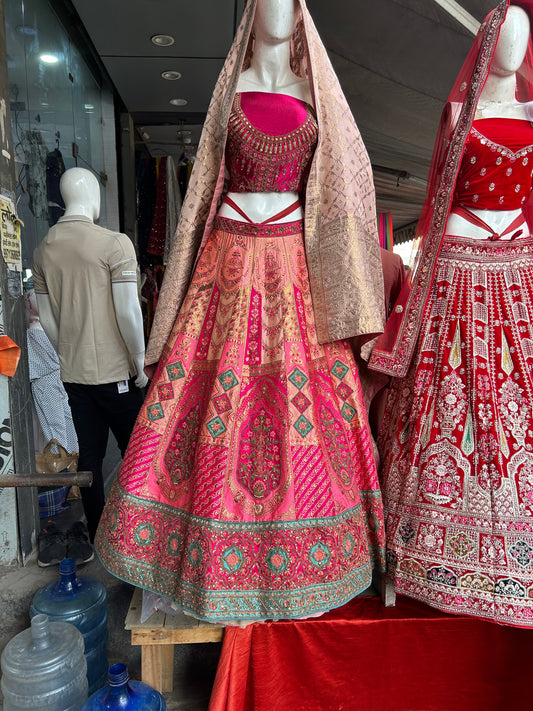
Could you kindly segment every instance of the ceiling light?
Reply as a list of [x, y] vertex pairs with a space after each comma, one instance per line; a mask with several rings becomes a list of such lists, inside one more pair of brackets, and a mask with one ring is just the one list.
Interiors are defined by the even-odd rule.
[[150, 138], [150, 133], [149, 135], [146, 131], [142, 131], [141, 134], [142, 139], [146, 141], [148, 141]]
[[90, 104], [84, 104], [84, 108], [87, 110], [89, 110], [94, 109], [94, 105]]
[[175, 106], [184, 106], [188, 104], [187, 100], [178, 98], [175, 98], [170, 100], [170, 104], [174, 105]]
[[181, 136], [191, 135], [192, 133], [192, 131], [187, 129], [179, 129], [178, 131], [177, 129], [177, 134]]
[[177, 80], [181, 78], [181, 73], [177, 71], [172, 70], [168, 70], [161, 73], [161, 77], [167, 80]]
[[151, 42], [157, 46], [165, 47], [163, 46], [170, 46], [174, 44], [176, 40], [172, 36], [164, 34], [158, 34], [151, 37]]
[[40, 60], [45, 63], [48, 64], [54, 64], [58, 62], [59, 60], [57, 56], [52, 54], [44, 54], [40, 55]]

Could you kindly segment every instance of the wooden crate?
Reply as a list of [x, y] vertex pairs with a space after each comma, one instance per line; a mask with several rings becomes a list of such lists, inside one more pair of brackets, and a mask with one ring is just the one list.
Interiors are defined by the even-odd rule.
[[224, 626], [200, 621], [186, 614], [168, 615], [158, 610], [144, 622], [140, 623], [142, 604], [142, 592], [141, 588], [135, 588], [125, 622], [125, 629], [131, 631], [131, 644], [141, 646], [142, 676], [142, 681], [161, 692], [173, 691], [173, 671], [174, 645], [223, 641]]

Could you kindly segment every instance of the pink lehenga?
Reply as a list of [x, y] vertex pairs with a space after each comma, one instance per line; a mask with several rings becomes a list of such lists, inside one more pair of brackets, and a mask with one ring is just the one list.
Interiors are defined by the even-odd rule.
[[[217, 216], [196, 267], [184, 302], [165, 347], [117, 479], [108, 500], [96, 541], [100, 557], [112, 573], [134, 584], [168, 597], [191, 615], [212, 621], [253, 620], [307, 617], [340, 606], [370, 585], [373, 566], [382, 567], [384, 543], [382, 504], [362, 394], [350, 345], [346, 339], [323, 345], [318, 343], [301, 221], [259, 225]], [[237, 96], [230, 121], [227, 158], [233, 170], [232, 187], [249, 186], [250, 161], [263, 160], [270, 139], [256, 130], [244, 116]], [[298, 129], [276, 140], [279, 151], [299, 154], [299, 170], [282, 172], [285, 186], [300, 182], [316, 141], [316, 123], [309, 106], [283, 98], [307, 116]], [[237, 144], [244, 140], [253, 144], [246, 160], [241, 159]]]

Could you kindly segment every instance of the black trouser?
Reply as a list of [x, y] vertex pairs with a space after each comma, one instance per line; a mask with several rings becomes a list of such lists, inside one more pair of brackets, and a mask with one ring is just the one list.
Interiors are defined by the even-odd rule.
[[81, 487], [81, 494], [91, 540], [93, 540], [104, 505], [105, 500], [102, 464], [106, 452], [109, 430], [113, 432], [122, 455], [124, 455], [136, 418], [144, 399], [144, 391], [136, 387], [134, 379], [130, 379], [128, 392], [119, 393], [117, 382], [98, 385], [90, 385], [64, 382], [78, 439], [79, 451], [78, 471], [93, 471], [93, 482], [91, 487]]

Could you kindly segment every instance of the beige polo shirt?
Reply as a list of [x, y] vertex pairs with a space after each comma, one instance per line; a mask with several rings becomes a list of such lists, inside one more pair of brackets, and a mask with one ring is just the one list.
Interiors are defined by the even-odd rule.
[[102, 384], [126, 379], [135, 373], [117, 323], [112, 295], [112, 282], [138, 282], [138, 267], [134, 248], [130, 239], [124, 234], [113, 232], [96, 225], [85, 216], [61, 217], [34, 251], [33, 270], [35, 293], [48, 294], [53, 314], [59, 328], [58, 351], [62, 381], [85, 384]]

